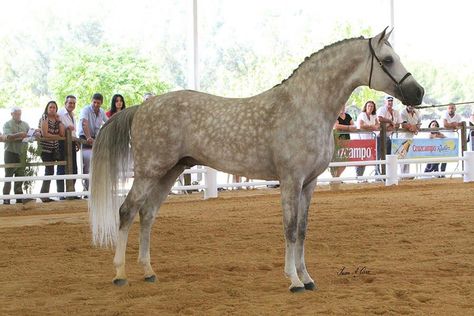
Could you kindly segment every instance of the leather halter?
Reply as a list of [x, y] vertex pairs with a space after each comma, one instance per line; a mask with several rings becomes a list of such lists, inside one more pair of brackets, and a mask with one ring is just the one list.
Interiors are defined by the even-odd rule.
[[403, 100], [402, 101], [406, 100], [405, 99], [403, 92], [401, 88], [401, 84], [402, 84], [404, 80], [411, 76], [411, 73], [407, 72], [400, 81], [397, 81], [388, 70], [380, 60], [377, 56], [375, 52], [371, 43], [372, 38], [370, 39], [369, 40], [369, 46], [372, 57], [371, 61], [371, 65], [369, 79], [369, 88], [371, 88], [371, 82], [373, 70], [374, 58], [375, 58], [382, 69], [396, 85], [396, 86], [399, 91], [401, 95]]

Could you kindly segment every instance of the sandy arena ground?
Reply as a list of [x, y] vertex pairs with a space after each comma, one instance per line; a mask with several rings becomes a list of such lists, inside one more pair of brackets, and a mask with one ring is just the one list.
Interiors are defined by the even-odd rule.
[[310, 211], [310, 220], [306, 246], [307, 267], [319, 287], [318, 291], [293, 294], [288, 291], [289, 282], [283, 275], [284, 252], [279, 195], [279, 190], [245, 190], [221, 193], [218, 199], [203, 201], [200, 193], [187, 196], [171, 196], [163, 207], [153, 230], [151, 257], [159, 282], [151, 284], [142, 281], [142, 270], [136, 261], [138, 253], [138, 223], [134, 224], [129, 241], [127, 269], [130, 284], [116, 288], [111, 282], [114, 275], [112, 250], [91, 248], [86, 201], [71, 201], [40, 204], [0, 206], [0, 315], [223, 315], [230, 314], [241, 315], [338, 314], [343, 315], [394, 314], [443, 315], [474, 315], [474, 184], [465, 184], [457, 180], [406, 181], [395, 187], [385, 187], [379, 184], [357, 185], [343, 185], [337, 190], [330, 190], [326, 187], [317, 188]]

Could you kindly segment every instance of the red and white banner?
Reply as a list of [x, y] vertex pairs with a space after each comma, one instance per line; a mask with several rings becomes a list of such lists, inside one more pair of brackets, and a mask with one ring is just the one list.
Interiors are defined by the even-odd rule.
[[336, 145], [335, 152], [336, 156], [334, 161], [361, 161], [376, 160], [376, 139], [355, 139], [353, 140], [338, 140]]

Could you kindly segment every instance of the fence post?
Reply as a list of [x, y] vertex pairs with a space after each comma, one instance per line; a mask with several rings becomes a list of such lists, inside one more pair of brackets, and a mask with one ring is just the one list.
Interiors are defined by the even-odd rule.
[[[386, 123], [381, 122], [380, 138], [380, 154], [381, 152], [380, 160], [384, 160], [386, 159], [387, 147], [387, 127]], [[387, 165], [383, 164], [379, 166], [379, 170], [381, 170], [381, 174], [385, 175], [386, 173], [386, 166]]]
[[396, 155], [386, 155], [386, 176], [387, 176], [385, 184], [387, 186], [394, 185], [398, 185], [398, 172], [397, 174], [398, 166], [398, 156]]
[[[73, 174], [73, 160], [72, 155], [75, 154], [75, 150], [73, 154], [72, 141], [72, 134], [71, 130], [67, 129], [66, 130], [65, 151], [65, 156], [66, 164], [65, 168], [66, 174]], [[74, 184], [73, 180], [66, 180], [66, 192], [73, 192], [75, 191]]]
[[464, 156], [466, 159], [464, 162], [464, 170], [465, 174], [463, 176], [464, 182], [474, 182], [474, 152], [470, 151], [464, 151]]
[[214, 168], [206, 167], [205, 180], [206, 185], [206, 189], [204, 191], [204, 199], [214, 198], [218, 198], [217, 181], [217, 172]]
[[463, 152], [467, 151], [467, 144], [466, 127], [466, 122], [463, 121], [460, 129], [461, 133], [460, 135], [461, 143], [461, 147], [462, 151], [460, 152], [465, 153]]

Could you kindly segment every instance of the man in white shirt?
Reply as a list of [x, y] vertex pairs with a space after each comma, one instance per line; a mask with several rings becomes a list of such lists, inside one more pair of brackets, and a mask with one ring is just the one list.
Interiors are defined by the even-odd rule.
[[[417, 110], [411, 105], [407, 105], [401, 112], [400, 114], [402, 122], [401, 125], [404, 131], [398, 133], [399, 138], [411, 139], [418, 133], [421, 126], [421, 116]], [[409, 169], [410, 165], [408, 164], [404, 164], [400, 166], [401, 173], [409, 173]]]
[[[461, 127], [462, 125], [462, 119], [460, 115], [456, 113], [456, 106], [452, 103], [448, 105], [448, 109], [447, 110], [444, 114], [442, 118], [443, 120], [443, 127], [447, 129], [451, 129], [455, 130]], [[448, 137], [457, 138], [459, 137], [458, 133], [454, 132], [448, 132], [444, 134]]]
[[445, 136], [449, 138], [457, 138], [458, 140], [458, 148], [461, 148], [461, 141], [459, 133], [454, 130], [456, 130], [462, 126], [462, 119], [460, 115], [456, 113], [456, 106], [452, 103], [451, 102], [448, 106], [447, 110], [442, 117], [443, 125], [444, 128], [453, 130], [453, 132], [444, 132]]
[[[393, 100], [394, 100], [392, 96], [385, 96], [385, 106], [378, 109], [377, 112], [377, 118], [381, 126], [384, 122], [387, 126], [386, 141], [386, 154], [391, 154], [391, 141], [390, 137], [394, 130], [399, 128], [400, 124], [402, 121], [399, 112], [393, 109]], [[381, 161], [382, 157], [381, 147], [382, 141], [380, 135], [378, 135], [377, 140], [377, 159]], [[377, 164], [376, 170], [376, 174], [379, 175], [381, 174]]]
[[[57, 114], [58, 114], [60, 120], [64, 125], [66, 129], [70, 130], [73, 137], [76, 137], [76, 124], [75, 119], [74, 112], [76, 105], [76, 97], [72, 95], [68, 95], [66, 98], [64, 107], [58, 110]], [[72, 147], [72, 154], [73, 174], [77, 174], [78, 169], [77, 166], [77, 147], [75, 142], [73, 142]], [[59, 148], [61, 155], [61, 160], [65, 160], [66, 152], [65, 141], [59, 141], [60, 148]], [[65, 192], [64, 187], [64, 180], [57, 180], [57, 192]], [[57, 175], [64, 175], [66, 170], [66, 166], [58, 166], [57, 171]], [[75, 180], [69, 180], [67, 181], [73, 181], [73, 188], [75, 184]], [[77, 199], [80, 197], [70, 197], [73, 199]], [[61, 201], [65, 199], [64, 197], [60, 197]]]

